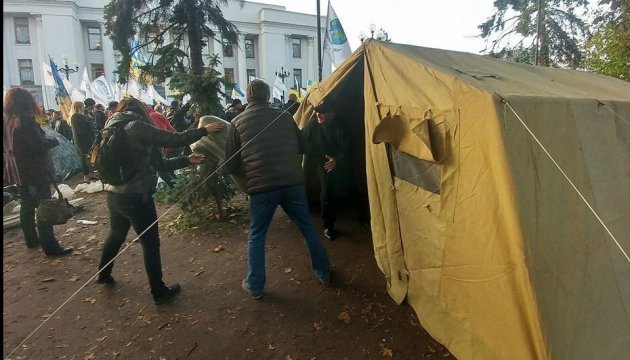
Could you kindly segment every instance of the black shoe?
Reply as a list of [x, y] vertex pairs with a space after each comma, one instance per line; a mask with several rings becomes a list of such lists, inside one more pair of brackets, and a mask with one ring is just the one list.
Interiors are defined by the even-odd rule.
[[101, 275], [103, 274], [99, 275], [96, 281], [97, 284], [102, 284], [111, 285], [115, 284], [115, 279], [110, 275]]
[[332, 241], [335, 239], [335, 231], [331, 228], [324, 228], [324, 229], [323, 233], [325, 237]]
[[32, 249], [34, 249], [40, 247], [40, 242], [38, 241], [31, 242], [27, 241], [26, 244], [27, 248]]
[[57, 249], [50, 251], [45, 251], [45, 254], [48, 256], [61, 256], [69, 254], [71, 254], [73, 250], [73, 248], [65, 246], [60, 245]]
[[154, 294], [154, 300], [157, 305], [161, 305], [164, 304], [175, 297], [181, 290], [181, 286], [178, 284], [174, 284], [169, 287], [167, 287], [161, 295], [155, 296]]

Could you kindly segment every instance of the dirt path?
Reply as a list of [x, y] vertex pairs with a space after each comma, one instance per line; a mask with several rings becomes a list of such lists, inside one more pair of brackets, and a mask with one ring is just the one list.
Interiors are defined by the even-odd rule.
[[[179, 282], [184, 290], [172, 304], [158, 307], [152, 303], [143, 266], [142, 250], [139, 244], [134, 245], [116, 261], [113, 273], [118, 283], [112, 287], [90, 283], [84, 288], [12, 355], [12, 359], [344, 359], [455, 359], [425, 332], [409, 305], [397, 306], [385, 292], [385, 281], [375, 262], [369, 232], [341, 218], [339, 228], [347, 234], [336, 241], [325, 243], [334, 267], [335, 277], [331, 288], [323, 288], [311, 272], [307, 255], [297, 230], [282, 211], [277, 212], [267, 239], [267, 281], [265, 297], [259, 301], [251, 299], [239, 286], [246, 271], [246, 242], [247, 218], [224, 222], [215, 221], [186, 233], [173, 233], [168, 225], [180, 211], [176, 209], [160, 222], [164, 276], [166, 283]], [[56, 227], [55, 231], [61, 242], [75, 247], [74, 255], [60, 258], [46, 258], [40, 250], [27, 250], [20, 229], [7, 230], [3, 236], [3, 358], [7, 355], [48, 316], [96, 272], [102, 244], [108, 230], [107, 214], [104, 193], [81, 195], [87, 199], [86, 209], [65, 225]], [[98, 225], [77, 225], [76, 219], [98, 220]], [[158, 213], [163, 213], [168, 206], [159, 205]]]

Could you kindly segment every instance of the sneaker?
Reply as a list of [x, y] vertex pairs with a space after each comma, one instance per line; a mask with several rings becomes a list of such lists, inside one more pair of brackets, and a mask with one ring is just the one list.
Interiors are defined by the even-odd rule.
[[253, 299], [257, 300], [262, 298], [263, 294], [261, 293], [257, 294], [250, 290], [245, 279], [243, 279], [242, 282], [242, 286], [243, 290], [247, 292]]
[[181, 290], [181, 286], [178, 284], [174, 284], [168, 287], [167, 287], [165, 291], [160, 295], [156, 296], [154, 294], [154, 300], [156, 304], [156, 305], [160, 305], [164, 304], [174, 298]]
[[330, 284], [332, 279], [332, 271], [330, 271], [327, 277], [318, 277], [319, 283], [327, 287], [331, 285]]
[[324, 229], [323, 233], [325, 237], [332, 241], [335, 239], [335, 233], [333, 229], [331, 228], [324, 228]]
[[102, 284], [111, 285], [115, 284], [115, 279], [110, 275], [104, 275], [100, 274], [97, 279], [96, 282], [98, 284]]

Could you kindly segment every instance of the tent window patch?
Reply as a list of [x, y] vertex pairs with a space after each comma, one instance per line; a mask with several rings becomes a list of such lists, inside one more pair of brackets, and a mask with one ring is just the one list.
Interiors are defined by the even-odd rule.
[[434, 162], [420, 159], [412, 155], [396, 150], [392, 147], [388, 146], [391, 161], [393, 165], [393, 176], [405, 181], [413, 184], [425, 190], [440, 195], [441, 185], [442, 165]]

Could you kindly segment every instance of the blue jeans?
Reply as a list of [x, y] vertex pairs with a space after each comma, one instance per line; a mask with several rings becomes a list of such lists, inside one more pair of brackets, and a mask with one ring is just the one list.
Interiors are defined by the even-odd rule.
[[246, 279], [247, 286], [255, 295], [262, 294], [266, 279], [265, 270], [265, 245], [266, 235], [273, 216], [279, 204], [289, 217], [299, 228], [310, 256], [312, 269], [318, 278], [327, 282], [330, 278], [330, 266], [328, 256], [320, 238], [317, 234], [310, 216], [304, 184], [293, 186], [257, 194], [250, 196], [250, 229], [248, 239], [248, 271]]

